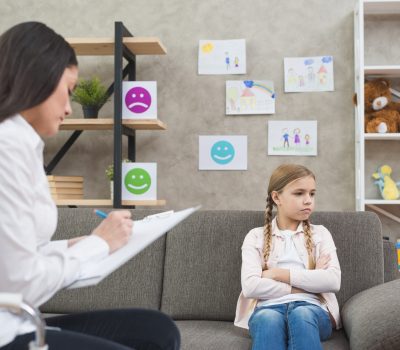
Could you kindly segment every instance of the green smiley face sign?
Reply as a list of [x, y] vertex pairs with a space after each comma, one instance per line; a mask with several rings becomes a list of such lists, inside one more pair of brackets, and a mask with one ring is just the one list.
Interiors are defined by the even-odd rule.
[[151, 183], [151, 178], [148, 172], [141, 168], [134, 168], [129, 170], [126, 175], [124, 179], [125, 188], [130, 192], [136, 195], [140, 195], [146, 193], [150, 189]]

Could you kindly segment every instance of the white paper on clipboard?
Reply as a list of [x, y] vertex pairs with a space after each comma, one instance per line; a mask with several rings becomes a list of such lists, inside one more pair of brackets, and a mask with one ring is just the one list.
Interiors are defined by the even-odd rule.
[[130, 240], [125, 246], [103, 259], [94, 263], [88, 263], [84, 264], [81, 271], [80, 278], [67, 287], [69, 289], [78, 288], [97, 284], [110, 274], [129, 260], [160, 237], [200, 208], [200, 206], [189, 208], [177, 212], [169, 211], [148, 216], [141, 220], [134, 221], [133, 232]]

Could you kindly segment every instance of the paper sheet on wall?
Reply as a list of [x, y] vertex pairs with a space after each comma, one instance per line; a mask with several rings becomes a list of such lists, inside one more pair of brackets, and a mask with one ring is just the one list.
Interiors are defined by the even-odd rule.
[[200, 208], [200, 206], [190, 208], [175, 212], [170, 211], [149, 216], [143, 219], [134, 222], [133, 232], [130, 241], [123, 247], [104, 259], [95, 263], [85, 264], [82, 269], [79, 279], [66, 288], [69, 289], [78, 288], [97, 284], [114, 271], [175, 226]]

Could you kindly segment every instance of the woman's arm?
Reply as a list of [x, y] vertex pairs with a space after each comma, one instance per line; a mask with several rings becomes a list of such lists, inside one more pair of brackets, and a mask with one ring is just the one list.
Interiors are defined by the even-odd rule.
[[4, 140], [0, 144], [0, 199], [0, 260], [0, 290], [7, 292], [17, 292], [23, 294], [23, 298], [37, 307], [49, 299], [61, 288], [73, 282], [79, 275], [80, 265], [87, 259], [94, 256], [98, 257], [107, 255], [109, 250], [107, 244], [101, 239], [95, 236], [85, 239], [63, 252], [57, 249], [53, 249], [45, 253], [41, 252], [37, 246], [36, 220], [48, 220], [46, 211], [35, 215], [43, 215], [42, 219], [35, 217], [34, 209], [36, 201], [37, 182], [43, 174], [43, 168], [33, 147], [22, 140]]

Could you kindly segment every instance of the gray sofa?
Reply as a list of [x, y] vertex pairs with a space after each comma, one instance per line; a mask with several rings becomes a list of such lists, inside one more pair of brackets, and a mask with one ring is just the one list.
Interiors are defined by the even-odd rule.
[[[43, 312], [57, 314], [111, 308], [141, 307], [158, 309], [172, 316], [180, 329], [182, 338], [182, 350], [208, 349], [251, 349], [251, 340], [246, 331], [233, 326], [233, 322], [237, 298], [240, 292], [241, 245], [246, 234], [251, 228], [263, 225], [263, 211], [201, 211], [194, 214], [111, 275], [97, 286], [60, 292], [50, 301], [41, 308]], [[342, 271], [341, 291], [337, 294], [345, 329], [335, 331], [331, 339], [323, 343], [324, 349], [400, 349], [400, 283], [396, 269], [394, 244], [382, 240], [380, 221], [375, 214], [367, 212], [348, 213], [340, 212], [320, 212], [313, 214], [312, 223], [325, 225], [331, 232], [337, 247]], [[60, 208], [59, 213], [59, 224], [55, 239], [67, 238], [89, 233], [100, 222], [91, 209]], [[132, 210], [134, 217], [141, 218], [157, 211], [151, 210]]]

